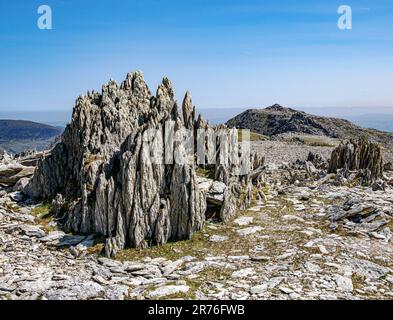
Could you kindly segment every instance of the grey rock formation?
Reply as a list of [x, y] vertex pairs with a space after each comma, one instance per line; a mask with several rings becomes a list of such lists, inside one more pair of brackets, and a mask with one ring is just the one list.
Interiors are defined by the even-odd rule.
[[21, 154], [16, 156], [11, 156], [6, 153], [3, 154], [0, 160], [0, 185], [15, 191], [20, 191], [27, 183], [29, 179], [33, 174], [35, 169], [34, 167], [38, 160], [42, 155], [42, 153], [38, 153], [34, 152], [34, 153], [25, 154]]
[[371, 141], [380, 143], [391, 147], [393, 144], [393, 136], [391, 133], [379, 131], [374, 129], [368, 129], [362, 128], [346, 120], [336, 118], [317, 116], [275, 104], [265, 109], [249, 109], [229, 120], [226, 124], [230, 127], [236, 127], [239, 129], [248, 129], [254, 132], [271, 137], [275, 137], [284, 134], [293, 133], [320, 136], [324, 136], [341, 139], [356, 138], [360, 135], [364, 136]]
[[[178, 113], [171, 82], [165, 77], [158, 88], [155, 98], [151, 95], [141, 73], [137, 72], [127, 75], [126, 80], [119, 86], [113, 81], [103, 86], [101, 95], [93, 92], [78, 98], [74, 110], [71, 124], [66, 129], [61, 142], [54, 149], [51, 154], [40, 162], [31, 183], [24, 190], [30, 196], [38, 198], [53, 198], [60, 193], [68, 200], [63, 203], [64, 215], [63, 223], [66, 230], [81, 233], [97, 232], [107, 237], [106, 254], [112, 256], [126, 245], [137, 247], [145, 247], [151, 244], [162, 244], [169, 240], [185, 239], [203, 226], [205, 207], [204, 194], [199, 191], [195, 179], [195, 169], [189, 165], [167, 165], [153, 163], [148, 156], [150, 149], [145, 139], [151, 129], [162, 129], [163, 137], [156, 137], [157, 146], [156, 152], [164, 151], [158, 140], [164, 141], [164, 121], [174, 121], [176, 130], [181, 129], [181, 121]], [[185, 105], [189, 99], [187, 94]], [[175, 144], [173, 152], [177, 152]]]
[[365, 185], [375, 182], [378, 178], [382, 178], [383, 174], [383, 162], [381, 149], [379, 145], [368, 141], [363, 138], [362, 139], [345, 141], [338, 146], [332, 153], [329, 166], [329, 173], [335, 173], [340, 169], [344, 169], [344, 171], [361, 170], [360, 174], [361, 174], [362, 183]]
[[195, 120], [195, 107], [193, 107], [192, 103], [191, 94], [187, 90], [182, 106], [183, 116], [183, 120], [184, 126], [188, 129], [193, 129]]
[[[206, 192], [199, 189], [194, 164], [164, 164], [151, 161], [151, 153], [160, 154], [164, 147], [163, 140], [167, 151], [166, 129], [165, 123], [172, 120], [174, 133], [184, 128], [181, 121], [171, 82], [165, 77], [157, 90], [156, 96], [152, 96], [139, 71], [127, 75], [126, 80], [119, 86], [112, 80], [102, 87], [102, 93], [93, 92], [78, 98], [73, 113], [72, 120], [65, 130], [61, 140], [49, 154], [39, 162], [33, 178], [23, 191], [32, 198], [54, 199], [55, 212], [61, 220], [65, 230], [80, 233], [99, 233], [107, 238], [105, 250], [107, 256], [113, 256], [119, 250], [127, 246], [143, 248], [153, 244], [162, 244], [170, 240], [188, 239], [192, 233], [202, 228], [205, 219], [206, 201]], [[233, 184], [226, 173], [225, 181], [229, 186], [226, 190], [222, 207], [225, 212], [223, 219], [225, 221], [239, 205], [239, 199], [233, 199], [233, 195], [240, 194], [242, 186], [250, 184]], [[196, 120], [190, 94], [187, 91], [183, 104], [183, 118], [185, 127], [190, 129], [207, 128], [207, 123], [200, 117]], [[170, 154], [175, 157], [183, 152], [181, 143], [174, 141]], [[150, 138], [151, 129], [159, 129], [160, 133]], [[237, 132], [227, 130], [237, 137]]]

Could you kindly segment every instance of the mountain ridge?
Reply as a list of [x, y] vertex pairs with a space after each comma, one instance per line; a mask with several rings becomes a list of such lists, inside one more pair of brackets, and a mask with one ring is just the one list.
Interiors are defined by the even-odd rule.
[[263, 109], [249, 109], [230, 119], [225, 123], [230, 127], [236, 127], [240, 129], [249, 129], [254, 132], [267, 136], [272, 137], [290, 133], [315, 135], [322, 136], [326, 136], [331, 138], [342, 139], [364, 136], [373, 141], [389, 145], [393, 145], [393, 134], [373, 129], [369, 129], [363, 128], [353, 123], [349, 120], [331, 117], [318, 116], [302, 111], [297, 110], [292, 108], [284, 107], [278, 104], [275, 104], [271, 106]]
[[39, 151], [47, 149], [54, 143], [56, 138], [64, 131], [60, 128], [32, 121], [22, 120], [0, 119], [0, 150], [3, 149], [10, 153], [18, 153], [29, 150], [34, 149]]

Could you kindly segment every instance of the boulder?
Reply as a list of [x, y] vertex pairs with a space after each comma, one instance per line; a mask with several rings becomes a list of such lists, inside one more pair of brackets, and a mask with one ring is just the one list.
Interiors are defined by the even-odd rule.
[[383, 162], [381, 148], [377, 143], [370, 142], [363, 138], [356, 140], [351, 139], [351, 140], [342, 142], [332, 153], [329, 165], [329, 173], [335, 173], [342, 168], [346, 173], [358, 169], [363, 185], [369, 185], [379, 178], [383, 178]]

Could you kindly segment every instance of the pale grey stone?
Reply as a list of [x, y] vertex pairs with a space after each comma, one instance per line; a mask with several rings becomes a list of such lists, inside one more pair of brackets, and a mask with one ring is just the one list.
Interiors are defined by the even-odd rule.
[[234, 223], [240, 226], [244, 226], [248, 225], [253, 222], [254, 217], [240, 217], [236, 219], [235, 218]]
[[229, 237], [227, 236], [212, 235], [209, 239], [209, 241], [214, 242], [221, 242], [225, 241], [229, 239]]
[[182, 285], [178, 286], [172, 285], [168, 286], [164, 286], [160, 287], [149, 293], [149, 297], [154, 299], [163, 297], [176, 294], [182, 293], [186, 293], [188, 292], [190, 288], [188, 286]]
[[263, 227], [257, 226], [253, 226], [255, 227], [250, 227], [242, 229], [236, 230], [237, 234], [241, 236], [245, 236], [253, 234], [258, 232], [264, 229], [261, 228]]
[[243, 278], [255, 275], [255, 272], [253, 268], [247, 268], [243, 269], [236, 271], [232, 273], [231, 277], [236, 278]]
[[339, 275], [337, 275], [335, 279], [338, 289], [338, 290], [346, 292], [352, 292], [353, 290], [353, 284], [351, 278]]

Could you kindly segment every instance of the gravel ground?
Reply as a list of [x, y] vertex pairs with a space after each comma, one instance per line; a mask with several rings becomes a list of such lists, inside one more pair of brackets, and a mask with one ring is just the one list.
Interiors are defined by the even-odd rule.
[[298, 159], [303, 161], [307, 159], [309, 152], [312, 152], [321, 156], [326, 160], [330, 158], [331, 153], [334, 147], [329, 147], [309, 146], [300, 144], [296, 144], [288, 142], [274, 141], [256, 141], [252, 143], [252, 150], [255, 150], [256, 152], [264, 154], [265, 158], [265, 163], [269, 163], [280, 164], [283, 162], [289, 163], [294, 162]]
[[[387, 186], [385, 190], [374, 191], [370, 188], [340, 184], [334, 181], [319, 183], [318, 177], [302, 180], [296, 184], [286, 185], [289, 171], [275, 168], [265, 171], [266, 199], [256, 202], [247, 210], [240, 212], [229, 224], [207, 222], [203, 230], [194, 234], [191, 240], [167, 244], [142, 250], [128, 249], [120, 253], [117, 260], [103, 258], [95, 251], [90, 251], [96, 246], [89, 237], [69, 236], [57, 230], [47, 230], [48, 225], [55, 229], [53, 222], [46, 221], [45, 225], [33, 214], [35, 206], [18, 202], [19, 193], [3, 194], [0, 198], [0, 299], [154, 299], [158, 298], [209, 299], [393, 299], [393, 234], [393, 187]], [[267, 163], [290, 162], [306, 158], [310, 151], [317, 153], [326, 159], [330, 157], [331, 147], [318, 147], [274, 141], [260, 141], [254, 143], [255, 149], [265, 154]], [[366, 216], [366, 223], [355, 223], [346, 219], [332, 223], [330, 215], [333, 211], [335, 215], [348, 212]], [[349, 199], [351, 203], [351, 210], [344, 209]], [[304, 176], [304, 170], [298, 169], [299, 177]]]
[[[289, 163], [294, 162], [298, 159], [302, 161], [306, 160], [309, 152], [320, 155], [324, 159], [328, 160], [334, 148], [339, 144], [339, 140], [335, 139], [310, 136], [300, 136], [304, 139], [311, 139], [315, 138], [319, 140], [322, 139], [322, 144], [330, 145], [332, 146], [315, 146], [299, 143], [294, 143], [290, 141], [285, 141], [296, 136], [286, 137], [282, 141], [278, 140], [254, 141], [252, 143], [252, 150], [264, 154], [266, 163], [280, 164], [283, 162]], [[393, 162], [393, 149], [382, 148], [383, 154], [384, 162]]]

